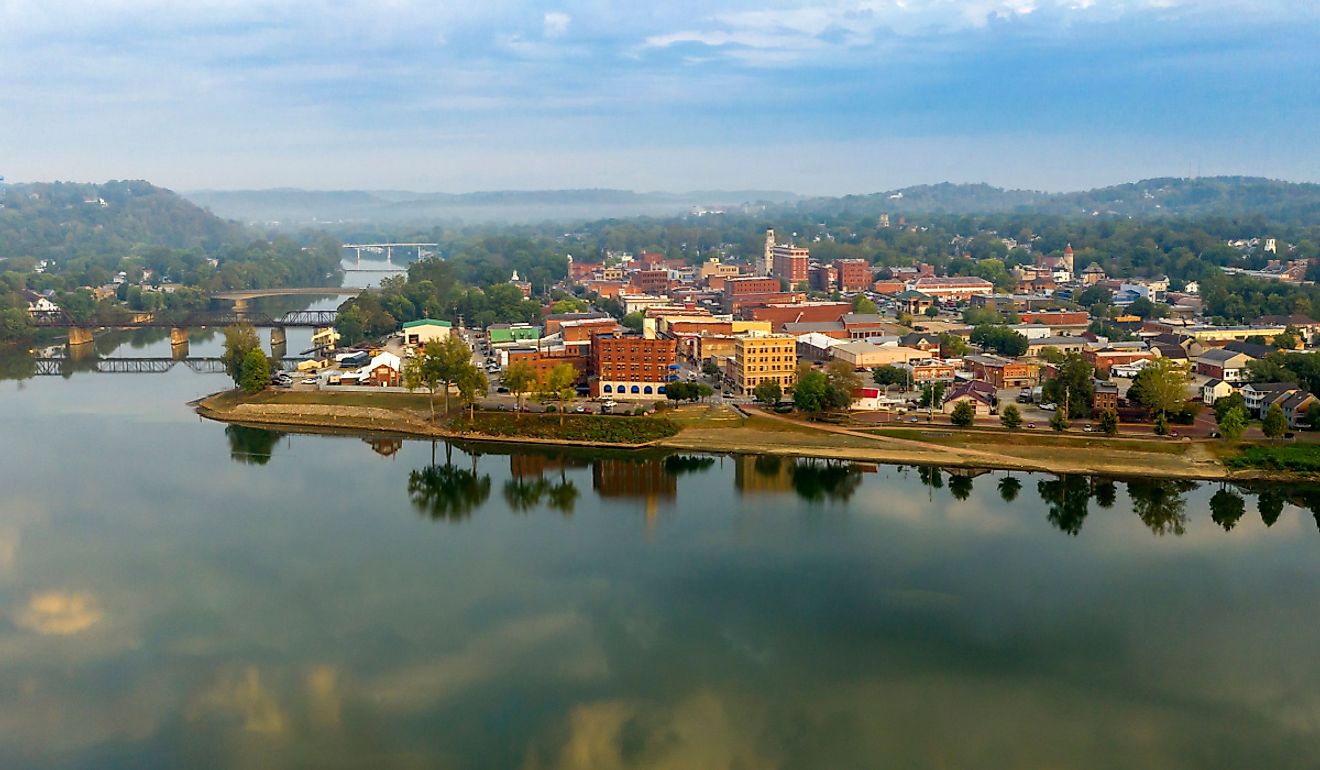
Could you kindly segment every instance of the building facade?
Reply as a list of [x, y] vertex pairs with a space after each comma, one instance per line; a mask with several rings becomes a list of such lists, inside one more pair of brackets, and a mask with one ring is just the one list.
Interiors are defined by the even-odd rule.
[[785, 391], [796, 382], [797, 355], [796, 350], [796, 338], [790, 335], [755, 336], [736, 339], [733, 360], [733, 380], [739, 394], [749, 397], [761, 382], [772, 380], [778, 382]]
[[598, 335], [591, 339], [591, 365], [590, 392], [593, 397], [610, 397], [618, 399], [653, 399], [664, 396], [665, 386], [673, 375], [677, 354], [677, 342], [672, 339], [646, 339], [640, 336]]

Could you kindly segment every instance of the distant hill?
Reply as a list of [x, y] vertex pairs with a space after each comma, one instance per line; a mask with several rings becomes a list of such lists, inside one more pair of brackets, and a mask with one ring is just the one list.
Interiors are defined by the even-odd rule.
[[157, 246], [178, 249], [199, 248], [209, 252], [226, 243], [240, 243], [252, 237], [239, 225], [219, 218], [170, 191], [142, 181], [113, 181], [102, 184], [54, 183], [9, 184], [0, 198], [0, 257], [26, 257], [64, 260], [74, 257], [99, 257], [122, 256], [140, 248]]
[[1320, 184], [1296, 183], [1253, 177], [1213, 177], [1192, 179], [1158, 178], [1086, 191], [1062, 193], [1002, 189], [985, 184], [941, 184], [917, 186], [867, 195], [803, 199], [796, 204], [797, 209], [814, 212], [857, 215], [900, 214], [974, 214], [1013, 213], [1073, 216], [1161, 217], [1166, 216], [1215, 216], [1236, 217], [1262, 215], [1281, 222], [1320, 218]]
[[697, 209], [733, 209], [748, 204], [781, 204], [796, 200], [798, 196], [783, 191], [696, 191], [687, 193], [637, 192], [609, 189], [583, 189], [528, 191], [497, 191], [462, 193], [417, 193], [402, 191], [317, 191], [285, 188], [268, 190], [200, 191], [184, 193], [190, 200], [222, 217], [253, 223], [292, 226], [316, 224], [391, 222], [427, 223], [444, 220], [533, 222], [546, 220], [589, 219], [646, 215], [665, 216], [682, 214]]

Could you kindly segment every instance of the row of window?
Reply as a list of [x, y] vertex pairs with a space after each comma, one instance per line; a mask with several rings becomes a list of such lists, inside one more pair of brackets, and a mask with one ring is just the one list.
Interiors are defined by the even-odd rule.
[[643, 386], [632, 385], [632, 387], [621, 385], [615, 391], [614, 386], [607, 384], [602, 386], [602, 392], [606, 394], [626, 394], [624, 393], [651, 395], [665, 393], [665, 386], [658, 386], [654, 391], [651, 385]]

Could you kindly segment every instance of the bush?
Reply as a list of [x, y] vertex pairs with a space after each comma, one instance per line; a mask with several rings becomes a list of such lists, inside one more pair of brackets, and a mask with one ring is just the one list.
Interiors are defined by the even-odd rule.
[[1256, 446], [1244, 448], [1240, 454], [1227, 460], [1226, 465], [1233, 469], [1261, 469], [1290, 471], [1299, 473], [1320, 474], [1320, 446], [1305, 444], [1273, 446], [1268, 447]]
[[525, 414], [520, 417], [515, 413], [493, 412], [477, 412], [474, 417], [460, 416], [451, 421], [450, 425], [456, 431], [477, 433], [489, 436], [568, 440], [623, 444], [639, 444], [676, 435], [679, 429], [677, 424], [665, 418], [628, 419], [623, 417], [605, 415], [567, 414], [562, 417], [539, 414]]

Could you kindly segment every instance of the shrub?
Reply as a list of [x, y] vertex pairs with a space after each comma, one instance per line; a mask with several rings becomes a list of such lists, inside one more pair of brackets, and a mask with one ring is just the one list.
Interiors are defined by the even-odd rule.
[[460, 416], [451, 421], [450, 426], [456, 431], [477, 433], [489, 436], [518, 437], [625, 444], [638, 444], [669, 437], [678, 433], [678, 425], [665, 418], [628, 419], [624, 417], [605, 415], [567, 414], [562, 417], [550, 417], [543, 414], [523, 414], [520, 419], [515, 413], [493, 412], [477, 412], [473, 417]]

